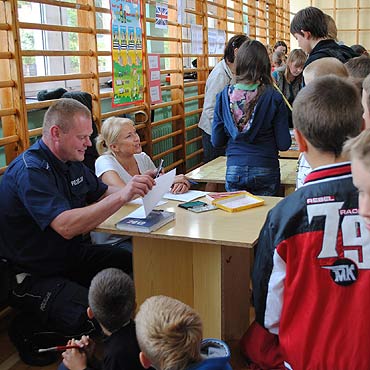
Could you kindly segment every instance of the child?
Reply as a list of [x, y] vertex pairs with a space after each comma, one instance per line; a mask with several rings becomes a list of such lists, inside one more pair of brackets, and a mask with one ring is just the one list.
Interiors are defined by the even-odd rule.
[[202, 323], [198, 314], [189, 306], [175, 299], [164, 296], [153, 296], [145, 301], [141, 306], [135, 320], [137, 337], [141, 351], [140, 356], [140, 361], [146, 369], [151, 365], [158, 370], [196, 370], [201, 369], [216, 370], [232, 370], [231, 366], [229, 365], [230, 351], [225, 343], [217, 339], [206, 339], [202, 341]]
[[[304, 69], [303, 74], [306, 84], [310, 83], [319, 77], [328, 75], [332, 74], [340, 77], [347, 78], [348, 74], [347, 70], [342, 62], [335, 58], [331, 57], [327, 57], [316, 60]], [[306, 176], [310, 173], [312, 169], [309, 164], [305, 158], [302, 152], [298, 160], [298, 164], [296, 186], [297, 189], [303, 186]]]
[[370, 129], [370, 73], [364, 80], [362, 84], [363, 89], [362, 90], [362, 104], [364, 112], [363, 113], [363, 117], [366, 129]]
[[307, 7], [297, 12], [292, 21], [290, 27], [290, 32], [297, 40], [299, 45], [309, 56], [305, 64], [305, 67], [315, 60], [326, 57], [335, 57], [344, 63], [351, 58], [357, 56], [352, 49], [346, 46], [337, 44], [333, 39], [329, 38], [328, 29], [328, 19], [322, 11], [315, 7]]
[[[285, 96], [291, 106], [295, 98], [302, 86], [302, 75], [303, 67], [307, 58], [306, 54], [300, 49], [295, 49], [290, 52], [288, 57], [286, 65], [282, 67], [275, 70], [272, 74], [277, 86], [282, 94]], [[291, 110], [288, 106], [289, 122], [289, 127], [293, 127], [291, 114]]]
[[370, 74], [370, 58], [364, 55], [362, 56], [350, 59], [345, 65], [346, 68], [350, 77], [359, 78], [363, 79], [367, 77], [368, 74]]
[[276, 70], [278, 68], [283, 67], [286, 63], [286, 54], [282, 51], [274, 51], [272, 55], [272, 72]]
[[73, 349], [69, 349], [62, 353], [64, 363], [60, 365], [59, 370], [63, 370], [66, 367], [71, 370], [83, 370], [93, 366], [94, 369], [115, 370], [143, 370], [139, 360], [139, 349], [136, 337], [134, 321], [130, 319], [135, 307], [135, 294], [133, 282], [129, 276], [119, 269], [110, 268], [101, 271], [92, 280], [89, 291], [89, 306], [87, 312], [90, 319], [94, 317], [100, 325], [104, 334], [108, 337], [104, 344], [104, 358], [102, 364], [97, 364], [97, 360], [93, 356], [95, 347], [93, 341], [84, 335], [79, 341], [72, 339], [67, 345], [80, 345], [84, 350]]
[[366, 129], [360, 135], [347, 141], [344, 147], [344, 151], [350, 155], [351, 163], [353, 178], [353, 182], [359, 193], [359, 206], [358, 208], [359, 214], [362, 218], [369, 233], [370, 231], [370, 130]]
[[[362, 108], [358, 92], [352, 84], [335, 76], [326, 76], [316, 80], [300, 91], [293, 105], [293, 118], [296, 139], [301, 150], [314, 170], [309, 174], [303, 187], [285, 198], [270, 212], [260, 233], [253, 271], [253, 293], [257, 324], [261, 334], [270, 340], [272, 336], [278, 337], [278, 345], [286, 368], [298, 370], [307, 369], [349, 369], [364, 370], [369, 368], [368, 353], [368, 343], [370, 339], [370, 323], [366, 309], [370, 304], [369, 286], [370, 282], [370, 240], [358, 215], [357, 192], [352, 183], [351, 169], [342, 152], [343, 145], [347, 138], [358, 136], [362, 127]], [[250, 346], [244, 349], [247, 356], [257, 361], [264, 355], [250, 340]]]
[[346, 64], [345, 62], [345, 68], [347, 69], [349, 76], [350, 80], [356, 85], [361, 93], [362, 93], [362, 83], [365, 78], [370, 74], [370, 58], [364, 55], [362, 56], [350, 59]]
[[336, 58], [332, 57], [324, 57], [326, 58], [317, 59], [304, 69], [303, 74], [306, 85], [314, 80], [319, 77], [331, 74], [335, 75], [339, 77], [347, 78], [349, 75], [345, 65]]
[[273, 48], [273, 52], [278, 51], [280, 51], [284, 53], [285, 54], [287, 54], [288, 50], [287, 44], [283, 41], [280, 41], [280, 40], [276, 42]]
[[223, 91], [217, 95], [211, 141], [216, 148], [226, 145], [227, 164], [226, 177], [226, 191], [246, 190], [256, 195], [277, 195], [280, 185], [280, 173], [278, 157], [278, 151], [290, 149], [291, 137], [289, 132], [287, 108], [281, 94], [273, 88], [270, 63], [266, 49], [259, 41], [252, 40], [242, 44], [236, 57], [236, 84], [225, 87]]
[[355, 44], [351, 46], [351, 49], [359, 56], [363, 55], [368, 56], [369, 56], [369, 54], [365, 47], [359, 44]]
[[[212, 147], [211, 142], [212, 123], [213, 121], [216, 96], [226, 86], [230, 84], [234, 77], [235, 71], [235, 57], [242, 43], [249, 39], [245, 34], [239, 34], [232, 37], [228, 42], [225, 48], [223, 59], [217, 63], [209, 75], [206, 82], [203, 109], [198, 126], [202, 131], [203, 161], [206, 163], [220, 156], [225, 156], [225, 148], [217, 148]], [[217, 190], [210, 188], [210, 190]]]

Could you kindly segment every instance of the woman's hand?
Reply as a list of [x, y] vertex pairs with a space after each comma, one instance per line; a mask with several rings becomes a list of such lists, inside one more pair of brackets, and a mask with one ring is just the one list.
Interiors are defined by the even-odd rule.
[[176, 176], [175, 177], [173, 184], [171, 188], [171, 193], [176, 194], [181, 194], [187, 192], [190, 188], [191, 184], [190, 183], [187, 179], [185, 175], [181, 174]]
[[[145, 171], [144, 175], [145, 173], [145, 175], [149, 175], [150, 177], [155, 178], [157, 171], [156, 169], [153, 169]], [[162, 170], [162, 174], [164, 173]]]

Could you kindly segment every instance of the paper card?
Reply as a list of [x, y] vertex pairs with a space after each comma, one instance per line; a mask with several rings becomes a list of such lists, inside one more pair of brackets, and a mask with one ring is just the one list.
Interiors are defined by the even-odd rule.
[[174, 169], [169, 172], [163, 175], [162, 175], [155, 179], [156, 184], [143, 198], [143, 203], [145, 211], [145, 217], [149, 216], [148, 215], [153, 209], [161, 199], [165, 193], [169, 191], [173, 183], [176, 173], [176, 169]]
[[160, 86], [151, 86], [150, 89], [150, 94], [151, 102], [154, 103], [158, 103], [162, 101], [161, 94]]
[[148, 57], [148, 61], [149, 69], [158, 69], [160, 68], [159, 63], [159, 55], [157, 54], [149, 54]]
[[150, 98], [151, 104], [157, 104], [162, 102], [161, 82], [160, 65], [160, 54], [149, 54], [148, 57], [149, 69], [148, 73]]

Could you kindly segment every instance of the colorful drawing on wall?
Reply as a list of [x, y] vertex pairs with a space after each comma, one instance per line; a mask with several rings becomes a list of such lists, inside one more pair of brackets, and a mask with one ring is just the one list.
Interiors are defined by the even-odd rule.
[[141, 12], [140, 1], [136, 0], [110, 0], [110, 4], [112, 17], [112, 35], [113, 83], [113, 95], [112, 106], [126, 105], [135, 102], [143, 101], [144, 97], [143, 93], [144, 87], [142, 46], [143, 41], [142, 32]]

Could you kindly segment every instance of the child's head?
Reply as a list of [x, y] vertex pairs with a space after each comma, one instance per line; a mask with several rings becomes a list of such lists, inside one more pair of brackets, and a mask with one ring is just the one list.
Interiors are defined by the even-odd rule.
[[295, 49], [290, 52], [286, 62], [287, 66], [286, 73], [287, 77], [292, 77], [294, 78], [298, 76], [302, 73], [305, 62], [307, 58], [307, 56], [303, 50], [301, 49]]
[[189, 306], [175, 299], [164, 296], [155, 296], [145, 300], [135, 318], [137, 339], [141, 350], [140, 358], [143, 365], [147, 368], [152, 364], [157, 370], [182, 370], [193, 364], [201, 361], [200, 348], [202, 337], [202, 323], [199, 315]]
[[236, 72], [236, 82], [251, 83], [272, 84], [271, 69], [270, 60], [266, 48], [261, 42], [255, 40], [251, 40], [242, 44], [238, 51], [235, 62]]
[[293, 120], [294, 128], [299, 131], [310, 144], [318, 151], [323, 153], [332, 154], [337, 158], [341, 155], [343, 145], [347, 138], [354, 137], [360, 133], [362, 126], [362, 108], [359, 94], [355, 86], [349, 82], [336, 76], [326, 76], [319, 78], [308, 85], [299, 92], [293, 104]]
[[282, 51], [274, 51], [272, 55], [272, 65], [276, 68], [280, 67], [284, 65], [285, 65], [286, 61], [286, 56], [284, 52]]
[[274, 46], [273, 49], [273, 51], [281, 51], [285, 54], [287, 54], [287, 50], [288, 50], [286, 43], [283, 41], [277, 41]]
[[316, 79], [316, 78], [332, 74], [337, 76], [347, 78], [348, 74], [347, 70], [343, 63], [337, 59], [333, 57], [328, 57], [322, 58], [316, 60], [311, 63], [304, 69], [303, 74], [306, 85], [310, 83]]
[[364, 219], [367, 230], [370, 230], [370, 130], [366, 129], [358, 136], [347, 141], [344, 146], [344, 152], [349, 155], [351, 162], [353, 181], [354, 184], [359, 191], [359, 213]]
[[362, 85], [363, 81], [370, 73], [370, 58], [364, 55], [361, 56], [349, 59], [345, 64], [345, 66], [348, 72], [350, 80], [356, 85], [361, 93], [362, 93]]
[[326, 14], [324, 14], [327, 24], [328, 32], [327, 38], [330, 39], [337, 41], [338, 41], [337, 36], [337, 28], [336, 24], [334, 20], [330, 15]]
[[345, 66], [348, 72], [350, 77], [359, 78], [363, 79], [369, 75], [370, 73], [370, 58], [364, 55], [361, 56], [349, 59], [345, 64]]
[[310, 53], [312, 49], [311, 41], [321, 39], [328, 38], [328, 33], [327, 20], [324, 13], [319, 9], [315, 7], [307, 7], [297, 12], [292, 21], [290, 27], [290, 31], [293, 36], [298, 40], [299, 45], [305, 52]]
[[132, 279], [125, 273], [121, 270], [114, 268], [109, 268], [101, 271], [92, 279], [88, 294], [89, 306], [93, 315], [102, 327], [112, 333], [121, 328], [125, 323], [129, 321], [135, 306], [135, 291]]
[[363, 113], [363, 117], [365, 124], [366, 129], [370, 128], [370, 73], [364, 80], [362, 84], [363, 89], [362, 92], [362, 104], [364, 112]]
[[367, 56], [369, 56], [369, 54], [364, 46], [363, 46], [359, 44], [354, 44], [356, 45], [352, 45], [351, 48], [354, 52], [360, 56], [363, 54]]
[[224, 53], [224, 58], [227, 62], [232, 63], [236, 62], [235, 61], [235, 56], [236, 54], [235, 49], [239, 49], [242, 44], [250, 38], [244, 34], [240, 34], [232, 37], [228, 42], [225, 48]]

